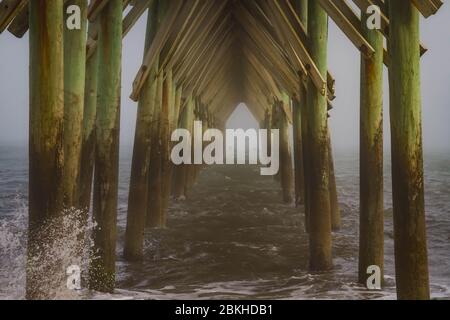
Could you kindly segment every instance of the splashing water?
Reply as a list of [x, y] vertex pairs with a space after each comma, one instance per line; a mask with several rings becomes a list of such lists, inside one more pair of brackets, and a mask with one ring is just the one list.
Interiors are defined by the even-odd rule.
[[14, 201], [17, 210], [12, 218], [0, 220], [0, 280], [1, 278], [0, 295], [0, 299], [22, 299], [25, 297], [26, 261], [26, 245], [27, 215], [27, 208], [17, 195]]
[[82, 274], [87, 274], [90, 256], [95, 258], [95, 253], [93, 249], [92, 231], [96, 225], [91, 219], [83, 220], [84, 213], [80, 210], [72, 209], [64, 210], [62, 216], [46, 221], [36, 235], [38, 239], [44, 239], [35, 248], [35, 254], [27, 259], [27, 208], [22, 202], [14, 219], [6, 219], [0, 222], [0, 256], [1, 266], [0, 275], [3, 280], [0, 292], [0, 298], [11, 299], [24, 299], [26, 295], [26, 282], [39, 283], [39, 289], [38, 293], [42, 298], [51, 299], [80, 299], [83, 295], [84, 291], [77, 291], [67, 288], [68, 275], [65, 273], [70, 266], [78, 266]]

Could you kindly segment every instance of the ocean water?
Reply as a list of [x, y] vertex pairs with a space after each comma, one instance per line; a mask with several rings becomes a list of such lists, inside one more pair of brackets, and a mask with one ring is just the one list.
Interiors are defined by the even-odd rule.
[[[203, 170], [196, 185], [186, 201], [170, 203], [168, 228], [163, 230], [147, 230], [145, 238], [145, 259], [139, 263], [127, 263], [121, 258], [126, 215], [131, 153], [125, 149], [121, 155], [118, 217], [117, 268], [117, 291], [107, 295], [94, 292], [82, 291], [73, 298], [90, 299], [352, 299], [395, 299], [395, 284], [393, 250], [392, 209], [389, 157], [385, 160], [385, 288], [381, 291], [369, 291], [357, 284], [358, 242], [359, 174], [357, 153], [336, 153], [336, 175], [343, 225], [341, 230], [333, 234], [334, 270], [314, 275], [308, 272], [308, 244], [303, 225], [303, 209], [280, 203], [279, 184], [270, 177], [261, 177], [257, 166], [211, 166]], [[27, 148], [0, 147], [0, 299], [20, 299], [24, 297], [27, 214]], [[450, 300], [450, 154], [426, 154], [425, 172], [426, 184], [426, 206], [430, 276], [432, 298]]]

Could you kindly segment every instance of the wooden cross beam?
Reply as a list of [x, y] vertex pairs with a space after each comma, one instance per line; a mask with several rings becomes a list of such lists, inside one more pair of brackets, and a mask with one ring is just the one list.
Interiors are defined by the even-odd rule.
[[[353, 26], [356, 29], [362, 34], [362, 23], [356, 12], [351, 7], [347, 0], [333, 0], [334, 4], [338, 7], [341, 12]], [[389, 40], [389, 20], [385, 14], [381, 11], [381, 31], [385, 38]], [[360, 10], [365, 12], [369, 6], [374, 4], [379, 5], [379, 1], [371, 0], [353, 0]], [[384, 64], [389, 68], [389, 56], [387, 51], [385, 48], [384, 53]], [[427, 50], [421, 43], [420, 48], [421, 55], [427, 52], [428, 48]]]
[[[282, 11], [283, 17], [286, 23], [289, 28], [291, 36], [292, 36], [297, 40], [296, 45], [298, 46], [296, 51], [305, 66], [306, 69], [314, 84], [321, 94], [324, 95], [326, 94], [326, 80], [323, 78], [304, 44], [300, 39], [296, 30], [291, 24], [286, 16], [284, 11]], [[271, 1], [265, 2], [270, 5], [273, 0], [269, 0]], [[254, 2], [255, 6], [258, 6], [258, 3]], [[280, 10], [278, 6], [276, 10]]]
[[3, 0], [0, 4], [0, 32], [1, 34], [16, 17], [28, 4], [28, 0]]
[[218, 34], [216, 33], [224, 30], [229, 20], [229, 12], [223, 10], [224, 6], [211, 12], [203, 22], [200, 28], [200, 33], [196, 36], [195, 41], [191, 44], [187, 53], [181, 61], [177, 70], [176, 81], [178, 81], [180, 76], [186, 74], [189, 76], [190, 72], [195, 69], [196, 64], [207, 49], [209, 44], [217, 39]]
[[250, 44], [251, 48], [265, 63], [271, 70], [271, 74], [278, 75], [282, 82], [281, 87], [286, 88], [290, 93], [296, 86], [297, 78], [296, 73], [284, 55], [283, 50], [269, 34], [265, 32], [262, 26], [250, 12], [245, 9], [236, 12], [236, 17], [240, 23], [248, 37], [242, 42]]
[[[28, 5], [24, 5], [19, 11], [13, 18], [13, 21], [9, 23], [8, 31], [18, 38], [22, 38], [28, 30], [29, 26], [29, 18]], [[98, 9], [91, 8], [91, 10], [98, 10], [106, 5], [106, 1], [104, 5], [96, 4], [92, 1], [91, 6], [96, 6], [94, 7]], [[132, 0], [123, 0], [125, 9]], [[88, 44], [90, 43], [91, 45], [96, 46], [92, 40], [88, 40]], [[141, 5], [141, 3], [149, 0], [141, 0], [136, 4]], [[96, 16], [101, 11], [98, 11], [98, 13], [90, 13]], [[26, 0], [27, 4], [29, 3], [29, 0]], [[132, 23], [130, 28], [135, 24]], [[2, 0], [5, 1], [12, 1], [10, 0]], [[15, 0], [13, 1], [19, 1]], [[22, 1], [24, 0], [19, 0]], [[68, 0], [63, 0], [66, 1]]]
[[220, 63], [216, 57], [222, 57], [229, 52], [228, 51], [233, 41], [233, 37], [230, 33], [230, 28], [228, 28], [223, 30], [222, 36], [218, 37], [216, 43], [212, 42], [206, 45], [204, 50], [196, 56], [196, 60], [184, 66], [189, 66], [184, 75], [184, 80], [181, 82], [189, 91], [191, 88], [195, 95], [198, 95], [200, 90], [199, 85], [200, 81], [204, 80], [203, 77], [207, 74], [208, 70], [213, 69], [213, 66]]
[[[193, 8], [192, 7], [188, 13], [191, 18], [185, 31], [184, 36], [180, 37], [179, 42], [170, 44], [173, 48], [173, 55], [165, 57], [165, 60], [168, 62], [163, 66], [168, 69], [171, 69], [189, 53], [193, 44], [198, 43], [198, 35], [204, 33], [206, 27], [210, 27], [206, 20], [207, 17], [211, 16], [211, 13], [214, 9], [214, 4], [208, 1], [203, 1], [203, 5], [199, 7], [196, 13], [192, 13]], [[218, 10], [222, 10], [226, 4], [226, 2], [222, 2]]]
[[347, 18], [333, 2], [329, 0], [318, 0], [322, 7], [344, 33], [352, 42], [362, 53], [362, 54], [368, 58], [369, 58], [376, 52], [373, 48], [359, 31]]
[[[122, 37], [125, 38], [126, 36], [136, 23], [145, 11], [150, 5], [153, 0], [140, 0], [128, 13], [123, 20], [123, 28]], [[87, 42], [87, 60], [91, 57], [95, 51], [97, 47], [98, 33], [98, 28], [89, 31], [89, 36]], [[130, 0], [124, 0], [124, 9], [125, 10]]]
[[88, 11], [88, 20], [91, 22], [95, 21], [97, 18], [99, 14], [104, 8], [108, 2], [110, 0], [92, 0], [89, 6]]
[[212, 42], [206, 45], [204, 51], [200, 54], [199, 54], [197, 59], [188, 72], [187, 71], [186, 77], [189, 82], [185, 84], [187, 87], [192, 86], [194, 89], [194, 91], [197, 95], [202, 89], [201, 85], [208, 72], [213, 65], [220, 63], [216, 55], [221, 53], [226, 54], [229, 50], [234, 41], [234, 35], [229, 31], [231, 30], [230, 26], [227, 26], [220, 36], [216, 38], [216, 43]]
[[168, 42], [170, 44], [166, 52], [164, 50], [162, 54], [164, 58], [161, 65], [164, 67], [168, 64], [170, 60], [174, 55], [182, 40], [186, 35], [189, 29], [188, 28], [193, 24], [190, 24], [199, 5], [201, 0], [188, 0], [188, 6], [189, 10], [185, 10], [181, 15], [180, 19], [178, 19], [178, 25], [174, 27], [176, 31], [174, 39], [169, 39]]
[[425, 18], [427, 18], [432, 15], [436, 14], [437, 12], [443, 4], [443, 0], [411, 0], [411, 1], [414, 5], [421, 13]]
[[143, 65], [141, 66], [137, 75], [133, 83], [133, 91], [130, 97], [132, 100], [137, 101], [139, 98], [141, 90], [150, 73], [151, 68], [165, 43], [168, 38], [171, 28], [175, 22], [179, 12], [183, 5], [183, 0], [171, 0], [167, 15], [157, 33], [153, 42], [145, 56]]
[[274, 10], [271, 6], [274, 2], [270, 1], [269, 3], [262, 3], [263, 7], [267, 14], [269, 14], [272, 19], [273, 26], [278, 37], [288, 56], [289, 60], [294, 67], [303, 75], [307, 75], [308, 73], [304, 65], [299, 57], [296, 52], [295, 47], [291, 44], [294, 43], [295, 45], [295, 40], [293, 40], [293, 36], [283, 20], [283, 18], [279, 15], [277, 10]]

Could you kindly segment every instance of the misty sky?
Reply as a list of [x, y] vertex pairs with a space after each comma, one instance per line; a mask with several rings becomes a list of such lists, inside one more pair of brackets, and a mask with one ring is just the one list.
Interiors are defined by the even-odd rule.
[[[450, 151], [450, 58], [450, 5], [446, 3], [436, 15], [422, 21], [421, 27], [422, 41], [429, 50], [422, 58], [422, 83], [424, 146], [426, 150]], [[353, 45], [330, 19], [329, 46], [329, 68], [336, 80], [336, 90], [337, 98], [333, 101], [334, 109], [332, 113], [331, 123], [334, 148], [358, 150], [359, 142], [359, 121], [360, 55]], [[18, 39], [6, 32], [0, 35], [0, 145], [8, 145], [15, 144], [26, 145], [28, 137], [28, 34], [22, 39]], [[121, 145], [131, 145], [133, 141], [137, 104], [129, 99], [133, 79], [142, 62], [146, 15], [144, 15], [124, 41], [123, 60], [121, 139]], [[229, 125], [233, 127], [254, 127], [256, 122], [242, 105], [231, 117]], [[388, 129], [389, 125], [387, 71], [385, 77], [385, 142], [388, 147], [390, 138]]]

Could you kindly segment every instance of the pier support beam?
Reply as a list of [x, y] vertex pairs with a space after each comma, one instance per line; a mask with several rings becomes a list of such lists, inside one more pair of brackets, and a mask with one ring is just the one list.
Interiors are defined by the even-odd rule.
[[279, 107], [277, 112], [279, 117], [280, 133], [280, 158], [281, 182], [283, 197], [283, 201], [289, 204], [293, 202], [294, 188], [294, 178], [293, 169], [291, 148], [290, 144], [289, 129], [289, 122], [286, 114], [286, 110], [290, 110], [290, 98], [287, 94], [283, 94], [283, 101], [279, 101]]
[[389, 77], [390, 83], [390, 105], [393, 199], [395, 258], [397, 294], [399, 299], [430, 299], [427, 250], [424, 202], [424, 190], [421, 107], [419, 33], [419, 12], [410, 1], [405, 0], [389, 1], [390, 27], [390, 39], [389, 43], [390, 61]]
[[383, 280], [384, 256], [384, 236], [383, 183], [383, 36], [378, 30], [369, 30], [366, 23], [368, 16], [363, 13], [362, 22], [362, 27], [365, 37], [374, 49], [375, 53], [371, 58], [361, 57], [361, 86], [360, 109], [360, 212], [359, 241], [359, 282], [365, 285], [368, 277], [367, 268], [373, 264], [381, 268], [381, 276]]
[[[190, 165], [186, 164], [182, 164], [175, 167], [174, 184], [173, 188], [173, 192], [175, 199], [181, 200], [186, 198], [186, 189], [187, 173]], [[191, 95], [190, 97], [187, 98], [186, 105], [181, 112], [180, 117], [180, 128], [191, 130], [192, 125], [193, 121], [193, 107], [194, 103]], [[192, 149], [192, 143], [191, 146]]]
[[64, 102], [63, 37], [63, 1], [54, 1], [36, 0], [29, 3], [30, 21], [30, 91], [29, 170], [29, 223], [26, 292], [27, 299], [45, 299], [50, 297], [50, 290], [54, 289], [54, 278], [64, 277], [64, 268], [59, 267], [56, 256], [54, 262], [46, 262], [46, 269], [42, 269], [42, 257], [49, 235], [42, 232], [44, 224], [62, 215], [64, 189], [62, 181], [63, 177], [64, 152], [63, 141]]
[[[301, 127], [300, 135], [301, 133], [302, 147], [303, 170], [304, 188], [304, 196], [303, 200], [305, 219], [305, 231], [309, 233], [309, 192], [310, 188], [309, 177], [309, 170], [310, 154], [308, 150], [308, 145], [307, 128], [308, 122], [306, 118], [307, 98], [307, 86], [300, 75], [299, 82], [300, 86], [299, 87], [299, 115], [301, 120], [300, 129]], [[308, 0], [297, 0], [293, 3], [295, 4], [295, 9], [306, 30], [308, 26]], [[294, 108], [294, 123], [296, 117]]]
[[293, 98], [293, 134], [294, 144], [295, 180], [295, 205], [298, 206], [305, 203], [305, 188], [304, 173], [303, 150], [302, 130], [301, 125], [302, 121], [301, 108], [302, 108], [301, 104], [307, 100], [301, 97]]
[[[95, 159], [95, 127], [97, 108], [98, 65], [98, 50], [96, 50], [86, 63], [86, 72], [84, 99], [83, 125], [82, 140], [81, 158], [80, 181], [79, 195], [80, 197], [80, 208], [88, 212], [91, 204], [92, 188], [93, 175]], [[96, 28], [94, 23], [89, 23], [89, 34]]]
[[[194, 122], [200, 120], [199, 117], [199, 102], [197, 98], [194, 98], [193, 101], [191, 122], [189, 124], [189, 129], [191, 133], [192, 137], [191, 136], [192, 141], [191, 146], [192, 144], [192, 148], [191, 150], [192, 154], [191, 159], [195, 160], [194, 159], [194, 147], [195, 143], [194, 130]], [[187, 166], [187, 168], [185, 186], [185, 191], [186, 197], [190, 191], [195, 184], [196, 180], [196, 172], [198, 167], [199, 166], [193, 163]]]
[[120, 110], [121, 66], [122, 38], [122, 12], [123, 4], [121, 0], [110, 0], [100, 14], [99, 19], [100, 27], [98, 45], [99, 62], [97, 115], [96, 124], [96, 152], [94, 188], [93, 217], [97, 225], [94, 231], [94, 257], [91, 262], [90, 275], [90, 285], [91, 289], [103, 292], [113, 292], [115, 283], [115, 262], [118, 184], [119, 138]]
[[[313, 84], [311, 79], [308, 79], [306, 116], [308, 123], [308, 147], [311, 158], [309, 169], [310, 175], [309, 239], [310, 253], [310, 270], [315, 271], [327, 270], [332, 268], [331, 233], [331, 216], [329, 190], [329, 167], [328, 144], [327, 105], [326, 95], [319, 91]], [[327, 75], [327, 51], [328, 29], [328, 16], [317, 1], [309, 1], [308, 6], [308, 24], [309, 44], [310, 54], [319, 69], [324, 79]]]
[[63, 182], [65, 191], [64, 202], [66, 208], [80, 208], [79, 197], [80, 170], [81, 160], [81, 149], [83, 125], [84, 101], [86, 61], [86, 49], [87, 7], [88, 5], [87, 0], [70, 0], [65, 2], [64, 9], [76, 4], [80, 10], [80, 29], [68, 29], [67, 23], [64, 23], [64, 102], [65, 106], [64, 111], [64, 152], [65, 156]]
[[156, 228], [161, 226], [162, 198], [162, 158], [161, 151], [162, 147], [161, 142], [161, 116], [163, 92], [163, 85], [164, 77], [163, 72], [161, 69], [157, 77], [157, 85], [154, 110], [154, 117], [152, 121], [151, 132], [151, 144], [150, 165], [148, 179], [148, 198], [147, 209], [146, 226], [149, 228]]
[[304, 195], [305, 195], [304, 202], [304, 212], [305, 218], [304, 222], [305, 226], [305, 231], [309, 233], [309, 226], [310, 204], [310, 200], [311, 186], [310, 177], [311, 155], [309, 151], [308, 131], [307, 110], [307, 94], [306, 87], [303, 87], [303, 94], [305, 94], [304, 104], [301, 105], [302, 111], [302, 115], [301, 132], [303, 144], [303, 155], [304, 177], [304, 188], [305, 186]]
[[341, 227], [341, 213], [340, 211], [338, 197], [336, 183], [334, 167], [334, 161], [332, 144], [331, 139], [331, 133], [328, 127], [328, 146], [329, 168], [329, 189], [330, 201], [331, 219], [331, 223], [332, 231], [338, 231]]
[[171, 146], [170, 140], [171, 136], [171, 130], [173, 126], [174, 101], [173, 80], [172, 70], [168, 70], [166, 73], [166, 78], [164, 82], [163, 89], [161, 129], [161, 142], [162, 146], [161, 155], [161, 165], [162, 173], [161, 171], [162, 178], [161, 182], [162, 184], [161, 188], [162, 196], [161, 194], [162, 199], [160, 223], [160, 227], [166, 227], [167, 216], [167, 212], [169, 204], [171, 182], [172, 168], [170, 160]]
[[[154, 115], [154, 108], [157, 85], [156, 78], [156, 67], [153, 67], [152, 71], [145, 83], [142, 90], [138, 105], [134, 143], [131, 172], [128, 202], [127, 224], [125, 236], [124, 253], [125, 259], [133, 261], [142, 259], [143, 251], [145, 223], [148, 203], [148, 175], [150, 164], [151, 142], [151, 132], [152, 122]], [[157, 17], [157, 1], [153, 1], [148, 13], [147, 27], [144, 53], [147, 52], [154, 38], [158, 28]]]

